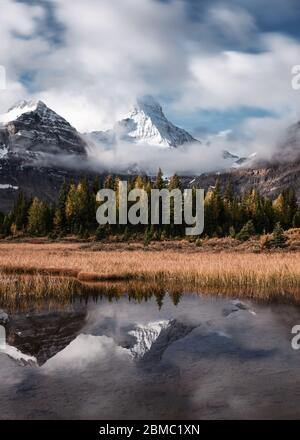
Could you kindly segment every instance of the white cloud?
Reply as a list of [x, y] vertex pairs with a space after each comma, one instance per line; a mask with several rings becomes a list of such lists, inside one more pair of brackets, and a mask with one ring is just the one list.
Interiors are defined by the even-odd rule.
[[[43, 98], [55, 104], [57, 111], [70, 116], [71, 122], [83, 131], [109, 126], [118, 117], [126, 111], [136, 96], [147, 92], [154, 93], [178, 89], [178, 81], [182, 81], [187, 76], [187, 53], [185, 49], [187, 24], [184, 18], [182, 2], [175, 2], [170, 5], [151, 0], [117, 0], [113, 2], [106, 0], [100, 2], [93, 0], [76, 0], [71, 2], [55, 1], [56, 15], [65, 28], [64, 44], [46, 57], [44, 66], [40, 65], [40, 73], [37, 79], [38, 87], [42, 92]], [[84, 111], [75, 113], [74, 109], [83, 105]], [[95, 108], [97, 108], [98, 121], [95, 120]], [[88, 112], [88, 102], [92, 108]], [[76, 96], [78, 101], [75, 106]]]
[[[0, 64], [6, 65], [8, 88], [1, 95], [0, 111], [4, 111], [16, 100], [29, 97], [41, 98], [56, 111], [64, 116], [80, 131], [85, 131], [108, 128], [125, 113], [137, 95], [148, 93], [172, 97], [172, 105], [178, 114], [203, 109], [223, 111], [244, 107], [258, 107], [274, 113], [285, 121], [292, 116], [297, 120], [299, 105], [299, 95], [291, 86], [291, 67], [299, 63], [300, 43], [279, 33], [263, 33], [259, 28], [254, 16], [245, 8], [221, 2], [216, 3], [208, 2], [198, 21], [191, 21], [187, 14], [185, 2], [178, 0], [163, 2], [152, 0], [74, 0], [70, 2], [55, 0], [51, 2], [54, 15], [62, 30], [60, 44], [54, 44], [47, 33], [41, 34], [40, 30], [46, 13], [45, 5], [36, 6], [11, 0], [2, 0], [1, 7], [6, 12], [0, 16]], [[260, 131], [249, 121], [247, 128], [258, 144], [263, 142], [258, 138]], [[33, 75], [28, 88], [20, 79], [27, 71]], [[271, 129], [278, 121], [270, 118], [260, 122]]]
[[209, 56], [194, 55], [190, 61], [190, 68], [193, 78], [188, 84], [181, 103], [186, 107], [196, 107], [225, 110], [244, 106], [260, 108], [280, 114], [292, 109], [298, 109], [298, 95], [291, 87], [291, 67], [296, 64], [300, 51], [300, 44], [293, 39], [274, 34], [261, 35], [261, 51], [257, 53], [251, 53], [232, 51], [225, 51]]
[[98, 144], [90, 151], [89, 162], [94, 169], [99, 171], [106, 170], [122, 172], [142, 170], [151, 175], [155, 175], [158, 169], [162, 168], [165, 175], [171, 176], [175, 173], [182, 175], [199, 174], [202, 172], [215, 171], [216, 167], [220, 170], [231, 165], [231, 162], [224, 160], [223, 155], [224, 142], [216, 142], [212, 145], [193, 143], [184, 145], [179, 148], [162, 148], [139, 143], [137, 144], [121, 141], [113, 147], [109, 149], [104, 145]]
[[233, 8], [221, 4], [217, 4], [208, 9], [206, 21], [209, 27], [213, 27], [215, 31], [220, 33], [231, 39], [237, 40], [241, 43], [248, 43], [250, 37], [254, 35], [257, 29], [254, 17], [250, 13], [243, 9], [236, 6]]
[[1, 90], [0, 111], [3, 112], [17, 100], [26, 98], [29, 94], [25, 87], [22, 83], [20, 78], [28, 69], [34, 65], [34, 60], [42, 54], [44, 55], [49, 47], [47, 41], [37, 34], [38, 24], [44, 17], [44, 9], [39, 6], [29, 5], [12, 0], [1, 0], [0, 29], [0, 64], [5, 68], [6, 74], [6, 90]]
[[99, 374], [101, 370], [106, 371], [110, 368], [111, 363], [118, 361], [118, 362], [122, 361], [127, 362], [131, 360], [130, 351], [117, 345], [116, 344], [113, 339], [106, 336], [96, 336], [84, 334], [80, 334], [65, 348], [47, 361], [43, 367], [43, 370], [47, 372], [54, 372], [61, 369], [76, 370], [84, 370], [92, 364], [94, 363], [98, 365]]

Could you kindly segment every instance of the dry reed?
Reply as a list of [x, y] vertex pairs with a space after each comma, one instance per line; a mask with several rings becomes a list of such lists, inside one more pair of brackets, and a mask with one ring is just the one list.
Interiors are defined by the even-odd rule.
[[90, 282], [108, 281], [137, 280], [167, 285], [173, 283], [196, 291], [228, 294], [266, 299], [279, 297], [300, 300], [300, 252], [250, 253], [208, 252], [165, 250], [158, 251], [141, 249], [130, 251], [122, 249], [112, 251], [106, 250], [96, 252], [87, 246], [83, 247], [78, 244], [55, 243], [51, 244], [0, 243], [0, 293], [2, 297], [33, 294], [37, 297], [42, 296], [60, 296], [71, 292], [75, 294], [82, 292]]

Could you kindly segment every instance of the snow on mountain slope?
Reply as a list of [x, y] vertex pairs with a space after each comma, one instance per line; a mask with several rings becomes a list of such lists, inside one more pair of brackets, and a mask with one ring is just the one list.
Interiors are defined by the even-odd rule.
[[123, 140], [129, 142], [141, 143], [163, 147], [177, 147], [186, 143], [199, 142], [183, 129], [175, 126], [165, 117], [161, 105], [150, 96], [145, 97], [139, 98], [127, 116], [122, 120], [117, 122], [113, 128], [104, 132], [96, 132], [90, 133], [91, 139], [97, 142], [107, 143], [111, 144], [119, 140]]
[[0, 190], [8, 190], [6, 189], [18, 190], [19, 188], [18, 186], [14, 186], [10, 184], [0, 184]]
[[177, 147], [185, 143], [196, 141], [190, 134], [183, 129], [177, 127], [170, 122], [163, 113], [162, 108], [152, 97], [147, 96], [137, 100], [137, 102], [129, 114], [121, 123], [126, 130], [127, 136], [137, 142], [145, 142], [154, 145], [158, 145], [166, 147]]
[[8, 153], [8, 149], [6, 145], [4, 144], [0, 144], [0, 159], [4, 158], [7, 154]]
[[5, 348], [0, 348], [0, 353], [6, 354], [8, 356], [12, 359], [16, 361], [19, 365], [24, 366], [35, 366], [37, 365], [37, 361], [35, 357], [33, 356], [27, 355], [23, 353], [19, 350], [13, 346], [11, 346], [7, 344]]
[[153, 344], [159, 336], [162, 330], [167, 328], [169, 325], [169, 321], [165, 320], [166, 321], [162, 321], [150, 322], [145, 325], [137, 325], [134, 330], [129, 331], [129, 335], [130, 335], [136, 338], [136, 343], [130, 350], [130, 351], [134, 358], [140, 359], [144, 356], [146, 352], [148, 352]]
[[256, 152], [251, 154], [247, 157], [243, 157], [237, 160], [237, 161], [233, 163], [232, 168], [239, 168], [241, 167], [248, 168], [254, 165], [254, 161], [255, 161], [257, 157], [257, 153]]
[[40, 101], [28, 101], [22, 100], [17, 103], [12, 107], [4, 114], [0, 115], [0, 124], [4, 124], [3, 125], [15, 120], [23, 114], [25, 113], [29, 113], [34, 111], [37, 110], [38, 105]]
[[28, 152], [54, 154], [61, 153], [86, 155], [86, 144], [77, 130], [73, 127], [62, 117], [49, 108], [41, 101], [20, 101], [4, 114], [0, 116], [1, 129], [0, 138], [0, 157], [9, 151], [21, 155], [28, 155]]
[[19, 189], [27, 193], [52, 202], [56, 200], [59, 189], [65, 179], [77, 181], [80, 177], [79, 166], [85, 167], [87, 155], [86, 150], [87, 144], [79, 133], [63, 118], [40, 101], [21, 101], [0, 117], [0, 190], [1, 194], [0, 201], [0, 211], [6, 212], [11, 209], [14, 203], [16, 192]]

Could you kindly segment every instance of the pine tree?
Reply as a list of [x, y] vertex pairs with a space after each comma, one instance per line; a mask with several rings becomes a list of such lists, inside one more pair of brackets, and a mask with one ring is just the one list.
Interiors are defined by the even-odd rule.
[[137, 189], [144, 189], [145, 182], [143, 177], [140, 175], [138, 175], [135, 180], [134, 188], [135, 187]]
[[284, 190], [277, 198], [273, 203], [275, 214], [276, 221], [279, 222], [284, 229], [287, 229], [292, 226], [294, 216], [295, 216], [298, 208], [297, 205], [297, 200], [296, 195], [294, 189], [290, 188]]
[[265, 214], [267, 218], [267, 223], [264, 228], [267, 232], [271, 232], [273, 230], [275, 222], [275, 213], [273, 207], [272, 201], [270, 198], [266, 197], [265, 197], [263, 199], [263, 207]]
[[229, 233], [230, 236], [230, 228], [234, 228], [235, 222], [235, 214], [234, 209], [237, 209], [237, 206], [235, 206], [234, 201], [234, 197], [232, 185], [231, 181], [229, 180], [226, 185], [223, 198], [224, 216], [223, 232], [225, 233]]
[[155, 293], [156, 302], [159, 310], [161, 310], [161, 308], [162, 308], [165, 295], [165, 291], [161, 290], [163, 291], [157, 291], [159, 292]]
[[269, 228], [268, 222], [268, 218], [265, 212], [263, 199], [258, 192], [254, 187], [253, 189], [245, 194], [242, 202], [245, 215], [245, 220], [252, 220], [255, 228], [257, 232], [261, 233], [264, 229]]
[[204, 216], [205, 222], [204, 220], [205, 228], [205, 232], [210, 236], [212, 235], [215, 224], [213, 217], [212, 210], [212, 194], [213, 196], [212, 190], [210, 190], [205, 194], [204, 205]]
[[2, 224], [1, 233], [5, 236], [6, 236], [10, 235], [11, 229], [12, 223], [13, 225], [13, 219], [12, 214], [11, 212], [4, 216], [4, 218]]
[[[181, 236], [182, 234], [183, 229], [183, 225], [177, 224], [175, 224], [175, 208], [174, 199], [175, 198], [171, 197], [170, 202], [170, 215], [171, 225], [165, 225], [165, 229], [167, 233], [168, 233], [170, 237], [174, 237]], [[182, 186], [180, 177], [176, 174], [174, 174], [170, 179], [169, 183], [168, 184], [168, 190], [170, 191], [175, 190], [177, 189], [182, 190]], [[184, 218], [183, 213], [182, 211], [182, 219]]]
[[95, 177], [92, 183], [92, 191], [95, 196], [96, 196], [100, 188], [99, 179], [98, 177]]
[[67, 196], [65, 206], [65, 214], [68, 226], [68, 228], [69, 232], [73, 233], [77, 233], [79, 228], [79, 224], [77, 212], [77, 191], [76, 186], [73, 182], [70, 186]]
[[165, 186], [163, 178], [163, 173], [161, 169], [159, 168], [154, 185], [154, 188], [157, 189], [163, 189]]
[[105, 178], [103, 187], [106, 189], [110, 189], [115, 190], [115, 178], [111, 175], [107, 175], [109, 176], [105, 176], [107, 177]]
[[293, 220], [295, 216], [298, 209], [297, 199], [295, 191], [293, 188], [290, 188], [286, 190], [287, 208], [286, 219], [288, 228], [292, 226]]
[[30, 205], [29, 204], [24, 193], [23, 192], [19, 192], [12, 211], [12, 216], [15, 226], [16, 231], [21, 231], [25, 229], [27, 225], [28, 211]]
[[95, 214], [96, 214], [96, 203], [95, 194], [90, 190], [88, 180], [85, 178], [76, 185], [71, 184], [66, 200], [65, 207], [65, 213], [69, 229], [71, 233], [78, 234], [81, 236], [87, 236], [91, 230], [95, 230], [97, 226]]
[[29, 209], [28, 218], [28, 230], [29, 234], [34, 235], [45, 235], [50, 232], [49, 227], [51, 220], [51, 215], [50, 210], [48, 206], [45, 202], [40, 201], [38, 198], [34, 198], [32, 203]]
[[99, 225], [96, 230], [95, 235], [95, 239], [98, 241], [100, 241], [104, 239], [105, 237], [105, 232], [104, 227], [103, 225]]
[[255, 234], [255, 230], [252, 219], [251, 221], [250, 219], [243, 227], [237, 235], [236, 238], [241, 241], [245, 241], [249, 240], [249, 238]]
[[58, 199], [57, 204], [54, 215], [54, 229], [56, 234], [59, 235], [65, 235], [68, 231], [68, 224], [66, 216], [66, 203], [70, 187], [70, 186], [65, 180], [62, 185], [60, 190]]
[[[153, 184], [153, 189], [157, 189], [160, 190], [165, 188], [165, 183], [163, 177], [163, 173], [161, 169], [159, 168], [156, 178]], [[160, 199], [158, 208], [159, 210], [159, 219], [158, 224], [154, 225], [154, 232], [157, 237], [161, 237], [162, 229], [161, 231], [162, 225], [162, 202]], [[150, 197], [149, 199], [149, 204], [150, 202]], [[149, 212], [150, 214], [150, 209]]]
[[170, 296], [174, 305], [176, 306], [178, 305], [180, 301], [183, 296], [183, 292], [179, 291], [174, 291], [176, 292], [172, 292], [171, 291]]
[[182, 186], [180, 177], [176, 174], [174, 174], [170, 179], [168, 186], [168, 188], [171, 192], [174, 189], [182, 189]]
[[284, 234], [283, 228], [282, 228], [280, 222], [276, 223], [272, 236], [272, 245], [279, 248], [284, 247], [285, 244], [287, 240], [287, 238]]
[[215, 235], [222, 236], [224, 231], [223, 230], [225, 217], [224, 212], [224, 207], [221, 188], [220, 181], [217, 179], [215, 187], [211, 188], [208, 192], [205, 198], [205, 210], [207, 210], [205, 217], [205, 223], [208, 227], [207, 232], [211, 235]]
[[145, 247], [149, 245], [151, 242], [152, 237], [151, 230], [150, 228], [146, 228], [145, 230], [144, 237], [144, 245]]
[[96, 212], [93, 198], [94, 196], [90, 191], [88, 180], [85, 177], [80, 183], [77, 188], [78, 198], [79, 220], [84, 230], [84, 234], [87, 234], [95, 220], [95, 216]]
[[275, 215], [275, 220], [281, 224], [284, 224], [285, 222], [285, 215], [286, 205], [283, 193], [282, 193], [274, 200], [273, 205], [273, 207]]
[[229, 235], [231, 238], [235, 238], [236, 236], [236, 232], [234, 227], [232, 226], [230, 226], [229, 231]]
[[300, 228], [300, 209], [298, 208], [293, 218], [292, 225], [295, 228]]
[[0, 234], [1, 234], [3, 233], [2, 228], [3, 230], [3, 225], [5, 216], [1, 211], [0, 214]]
[[58, 208], [56, 208], [53, 219], [53, 223], [54, 233], [59, 236], [62, 236], [63, 234], [64, 229], [63, 226], [63, 215], [60, 209]]
[[130, 232], [128, 226], [126, 226], [124, 230], [123, 239], [124, 242], [127, 242], [128, 241], [130, 236]]

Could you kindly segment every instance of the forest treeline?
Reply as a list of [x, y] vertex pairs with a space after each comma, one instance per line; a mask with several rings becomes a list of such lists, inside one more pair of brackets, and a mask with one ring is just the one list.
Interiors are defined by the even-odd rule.
[[[96, 211], [98, 206], [96, 195], [100, 188], [108, 188], [118, 191], [120, 177], [108, 175], [101, 186], [99, 178], [90, 183], [87, 178], [83, 178], [79, 183], [65, 181], [60, 190], [56, 204], [51, 204], [37, 198], [29, 198], [22, 192], [18, 193], [13, 209], [6, 215], [0, 213], [0, 233], [2, 237], [27, 235], [34, 236], [49, 236], [53, 238], [59, 238], [69, 235], [75, 235], [81, 238], [86, 238], [93, 236], [98, 240], [105, 239], [116, 235], [125, 241], [132, 237], [137, 238], [144, 237], [145, 242], [167, 238], [178, 238], [185, 235], [185, 225], [176, 225], [171, 221], [171, 225], [106, 225], [98, 226], [96, 219]], [[294, 227], [300, 227], [300, 211], [294, 189], [286, 189], [274, 200], [268, 197], [260, 195], [257, 189], [252, 189], [241, 195], [235, 194], [230, 180], [223, 190], [218, 179], [215, 186], [210, 188], [205, 195], [205, 223], [203, 236], [212, 237], [224, 237], [229, 236], [242, 240], [246, 240], [253, 235], [260, 234], [276, 233]], [[132, 177], [128, 179], [128, 191], [135, 188], [145, 189], [149, 194], [152, 189], [181, 189], [181, 180], [176, 174], [166, 181], [160, 169], [155, 179], [145, 176]]]

